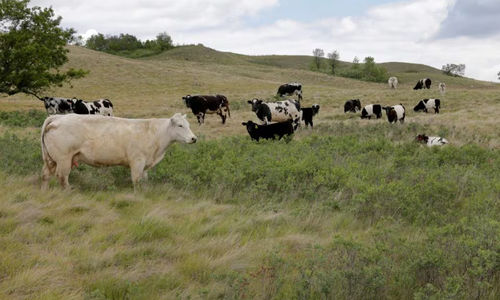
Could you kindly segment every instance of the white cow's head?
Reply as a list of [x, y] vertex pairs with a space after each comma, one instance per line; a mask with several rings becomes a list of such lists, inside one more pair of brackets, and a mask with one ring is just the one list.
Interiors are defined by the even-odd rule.
[[190, 129], [190, 125], [186, 118], [186, 114], [182, 115], [180, 113], [176, 113], [173, 117], [170, 118], [170, 129], [169, 133], [175, 141], [187, 143], [195, 143], [197, 140], [197, 138]]

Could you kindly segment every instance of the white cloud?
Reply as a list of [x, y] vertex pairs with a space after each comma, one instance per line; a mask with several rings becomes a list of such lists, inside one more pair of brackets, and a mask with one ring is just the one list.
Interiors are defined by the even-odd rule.
[[245, 17], [256, 15], [265, 10], [279, 5], [278, 0], [244, 0], [240, 1], [226, 0], [189, 0], [105, 1], [89, 0], [85, 1], [61, 0], [50, 1], [36, 0], [31, 4], [52, 5], [57, 14], [63, 16], [63, 25], [75, 28], [81, 33], [89, 34], [94, 30], [106, 34], [131, 33], [142, 39], [153, 38], [159, 32], [167, 31], [176, 43], [202, 43], [215, 49], [246, 54], [294, 54], [311, 55], [312, 48], [322, 48], [327, 52], [338, 50], [342, 59], [349, 61], [355, 56], [362, 58], [372, 55], [378, 62], [389, 61], [402, 61], [428, 64], [438, 68], [447, 63], [463, 63], [467, 64], [466, 75], [483, 80], [496, 80], [497, 71], [491, 72], [493, 62], [500, 62], [500, 28], [486, 37], [450, 38], [438, 41], [434, 38], [440, 31], [455, 3], [462, 0], [406, 0], [373, 7], [363, 15], [321, 19], [309, 22], [300, 22], [279, 16], [271, 25], [249, 26], [244, 21]]

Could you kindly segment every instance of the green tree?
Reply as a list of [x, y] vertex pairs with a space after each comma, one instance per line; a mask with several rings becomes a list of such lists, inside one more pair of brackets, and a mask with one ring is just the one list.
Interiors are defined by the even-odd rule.
[[442, 70], [444, 74], [451, 76], [464, 76], [465, 72], [466, 65], [464, 64], [447, 64], [442, 66]]
[[313, 64], [316, 69], [316, 70], [320, 70], [321, 66], [321, 60], [324, 56], [324, 52], [322, 49], [318, 48], [317, 48], [313, 50]]
[[355, 56], [352, 63], [352, 69], [358, 69], [359, 67], [359, 58], [356, 56]]
[[173, 48], [174, 48], [173, 42], [170, 36], [165, 32], [161, 33], [159, 33], [156, 38], [156, 42], [161, 52], [162, 51], [169, 50]]
[[328, 53], [329, 64], [330, 64], [332, 74], [335, 74], [336, 69], [339, 64], [339, 54], [337, 50], [332, 51], [334, 52]]
[[68, 60], [67, 55], [69, 51], [66, 47], [73, 39], [75, 31], [71, 29], [64, 29], [60, 27], [61, 17], [55, 17], [52, 8], [28, 7], [29, 0], [1, 0], [0, 5], [0, 93], [11, 95], [22, 93], [33, 95], [39, 98], [40, 93], [53, 86], [60, 86], [74, 79], [81, 78], [87, 73], [83, 70], [70, 69], [66, 71], [59, 70]]

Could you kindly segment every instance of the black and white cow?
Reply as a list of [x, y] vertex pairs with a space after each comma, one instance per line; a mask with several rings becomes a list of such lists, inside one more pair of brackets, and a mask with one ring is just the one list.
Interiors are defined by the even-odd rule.
[[414, 90], [426, 89], [430, 89], [431, 88], [431, 84], [432, 82], [430, 78], [424, 78], [419, 80], [414, 88]]
[[217, 94], [218, 95], [189, 95], [182, 97], [186, 107], [191, 108], [192, 112], [197, 118], [199, 125], [204, 123], [205, 114], [211, 114], [215, 113], [220, 116], [222, 120], [222, 124], [224, 124], [228, 115], [230, 117], [229, 103], [225, 96]]
[[420, 101], [419, 102], [414, 108], [414, 110], [415, 112], [422, 111], [427, 113], [429, 109], [433, 109], [435, 113], [439, 113], [440, 105], [440, 99], [424, 99]]
[[298, 96], [298, 101], [302, 100], [302, 86], [301, 84], [297, 82], [292, 82], [294, 83], [289, 83], [281, 85], [278, 89], [277, 95], [281, 97], [285, 96], [291, 96], [295, 94]]
[[319, 104], [314, 104], [310, 107], [305, 108], [301, 108], [302, 114], [302, 120], [305, 122], [306, 128], [309, 124], [312, 128], [313, 126], [313, 117], [319, 112], [320, 106]]
[[362, 109], [361, 114], [361, 119], [363, 119], [368, 118], [366, 119], [371, 119], [372, 116], [374, 116], [378, 119], [382, 117], [382, 106], [379, 104], [369, 104], [371, 105], [367, 105]]
[[73, 113], [73, 107], [74, 103], [72, 98], [68, 98], [48, 97], [44, 97], [39, 100], [43, 101], [47, 112], [49, 115]]
[[73, 98], [73, 109], [74, 113], [79, 114], [94, 114], [106, 116], [113, 116], [113, 105], [109, 99], [100, 99], [92, 102], [79, 99]]
[[359, 99], [352, 99], [347, 101], [346, 100], [344, 107], [344, 113], [351, 112], [355, 113], [356, 112], [360, 110], [361, 110], [361, 103]]
[[294, 130], [291, 119], [284, 122], [280, 122], [266, 125], [259, 125], [251, 121], [243, 122], [242, 125], [246, 126], [248, 132], [250, 136], [253, 140], [259, 141], [260, 138], [269, 139], [275, 139], [277, 136], [279, 140], [286, 135], [290, 135], [294, 133]]
[[405, 107], [401, 104], [398, 105], [385, 107], [381, 108], [386, 111], [386, 113], [389, 123], [396, 123], [399, 119], [400, 123], [404, 123], [405, 115]]
[[107, 116], [113, 116], [113, 105], [110, 100], [106, 99], [102, 99], [91, 102], [84, 101], [80, 99], [74, 98], [65, 98], [49, 97], [45, 97], [40, 99], [43, 101], [48, 114], [52, 115], [55, 114], [65, 114], [69, 113], [84, 114], [97, 114]]
[[259, 120], [261, 120], [263, 124], [268, 124], [271, 122], [284, 122], [288, 120], [292, 120], [295, 131], [300, 124], [301, 115], [300, 110], [300, 103], [292, 99], [287, 100], [283, 101], [273, 102], [265, 102], [262, 100], [254, 98], [253, 100], [249, 100], [248, 103], [252, 105], [252, 111], [255, 112]]
[[446, 139], [441, 137], [427, 136], [424, 134], [419, 134], [418, 136], [417, 134], [416, 140], [421, 143], [425, 144], [429, 147], [437, 146], [441, 146], [450, 143]]

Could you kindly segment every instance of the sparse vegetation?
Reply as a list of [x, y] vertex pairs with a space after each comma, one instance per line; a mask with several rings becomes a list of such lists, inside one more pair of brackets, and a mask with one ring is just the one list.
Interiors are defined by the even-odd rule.
[[[248, 299], [367, 299], [494, 298], [500, 293], [499, 254], [500, 139], [497, 118], [499, 85], [443, 75], [441, 71], [420, 65], [389, 63], [382, 65], [402, 81], [399, 90], [391, 91], [384, 85], [308, 71], [310, 57], [246, 57], [188, 45], [142, 60], [132, 60], [71, 46], [70, 67], [86, 66], [93, 71], [72, 88], [62, 87], [53, 93], [91, 99], [107, 95], [115, 104], [117, 116], [140, 117], [169, 117], [175, 112], [188, 112], [180, 99], [187, 93], [224, 93], [230, 101], [232, 116], [225, 127], [209, 115], [204, 126], [194, 126], [195, 116], [188, 115], [200, 142], [193, 145], [176, 144], [168, 150], [164, 160], [150, 172], [142, 192], [133, 194], [128, 168], [97, 168], [81, 165], [71, 172], [72, 191], [61, 191], [53, 179], [49, 193], [38, 190], [41, 161], [39, 127], [46, 114], [41, 103], [23, 95], [0, 99], [0, 298], [159, 299], [163, 298]], [[304, 103], [319, 103], [322, 108], [313, 130], [299, 130], [291, 141], [250, 141], [240, 120], [256, 119], [245, 101], [254, 97], [273, 97], [279, 84], [292, 79], [304, 84]], [[417, 97], [412, 89], [414, 81], [423, 77], [446, 82], [450, 88], [439, 115], [409, 113], [405, 125], [389, 125], [385, 119], [368, 121], [343, 113], [342, 106], [346, 99], [359, 95], [362, 103], [403, 104], [409, 109], [422, 97], [433, 97], [439, 90], [422, 91]], [[417, 133], [434, 134], [448, 138], [452, 145], [439, 149], [423, 147], [413, 141]]]

